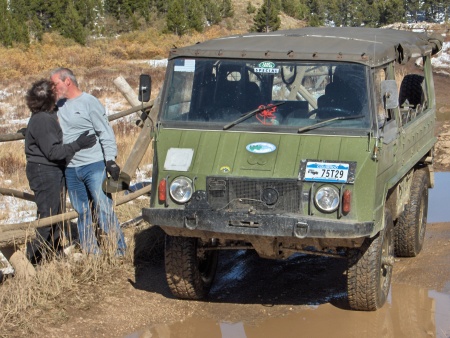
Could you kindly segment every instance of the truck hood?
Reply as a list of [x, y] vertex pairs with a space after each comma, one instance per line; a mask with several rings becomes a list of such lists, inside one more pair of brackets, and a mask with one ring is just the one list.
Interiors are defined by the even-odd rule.
[[305, 134], [286, 134], [210, 131], [183, 130], [163, 129], [158, 135], [157, 142], [158, 160], [159, 170], [163, 173], [171, 172], [188, 173], [194, 174], [198, 177], [212, 175], [222, 175], [282, 178], [296, 178], [298, 176], [301, 160], [308, 160], [358, 162], [357, 172], [361, 170], [362, 166], [370, 159], [370, 155], [367, 137], [315, 135]]

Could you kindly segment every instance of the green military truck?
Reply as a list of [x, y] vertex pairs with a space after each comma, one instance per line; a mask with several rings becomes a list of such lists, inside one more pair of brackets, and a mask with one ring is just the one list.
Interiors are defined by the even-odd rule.
[[[263, 258], [284, 259], [296, 253], [323, 255], [348, 259], [347, 286], [349, 306], [356, 310], [376, 310], [385, 303], [389, 291], [395, 256], [415, 257], [422, 248], [427, 217], [428, 189], [433, 186], [433, 156], [435, 117], [435, 97], [430, 58], [442, 48], [442, 38], [425, 34], [385, 29], [357, 28], [304, 28], [293, 30], [230, 36], [171, 50], [154, 131], [154, 169], [150, 207], [142, 210], [145, 221], [162, 228], [166, 234], [165, 249], [165, 266], [168, 285], [175, 296], [186, 299], [200, 299], [206, 296], [213, 282], [218, 262], [218, 249], [253, 249]], [[403, 65], [418, 58], [423, 60], [422, 74], [407, 74]]]

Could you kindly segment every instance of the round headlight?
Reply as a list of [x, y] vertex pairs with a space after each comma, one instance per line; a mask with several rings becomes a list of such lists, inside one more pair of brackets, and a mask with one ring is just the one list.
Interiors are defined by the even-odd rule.
[[186, 177], [179, 177], [175, 179], [171, 182], [170, 189], [169, 188], [170, 195], [173, 199], [174, 200], [179, 203], [185, 203], [191, 199], [193, 193], [193, 189], [192, 180]]
[[339, 204], [339, 191], [336, 187], [332, 186], [321, 186], [317, 191], [315, 195], [315, 203], [318, 209], [324, 212], [333, 212], [338, 208]]

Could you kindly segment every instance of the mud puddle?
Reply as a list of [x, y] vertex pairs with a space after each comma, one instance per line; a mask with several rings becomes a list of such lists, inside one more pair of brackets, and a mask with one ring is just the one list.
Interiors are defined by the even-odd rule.
[[427, 223], [450, 222], [450, 211], [448, 207], [448, 202], [450, 199], [450, 172], [435, 172], [435, 184], [434, 188], [429, 190], [429, 197], [428, 216]]
[[244, 318], [238, 322], [225, 322], [203, 317], [191, 317], [182, 322], [175, 323], [168, 325], [155, 325], [130, 334], [125, 338], [142, 338], [147, 337], [162, 338], [255, 338], [278, 337], [282, 338], [295, 337], [410, 337], [433, 337], [446, 338], [450, 337], [450, 295], [403, 284], [393, 284], [388, 301], [382, 309], [374, 312], [363, 312], [343, 310], [328, 303], [323, 305], [303, 307], [300, 310], [294, 306], [290, 308], [286, 315], [275, 317], [261, 315], [257, 320]]

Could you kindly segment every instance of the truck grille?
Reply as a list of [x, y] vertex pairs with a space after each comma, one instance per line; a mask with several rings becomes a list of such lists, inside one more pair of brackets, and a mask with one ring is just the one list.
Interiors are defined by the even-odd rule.
[[242, 209], [247, 210], [251, 208], [262, 211], [293, 212], [298, 213], [301, 209], [301, 182], [296, 179], [259, 179], [239, 178], [217, 177], [207, 177], [207, 193], [209, 205], [214, 209], [232, 209], [237, 210]]

